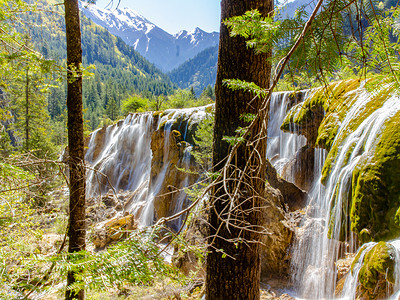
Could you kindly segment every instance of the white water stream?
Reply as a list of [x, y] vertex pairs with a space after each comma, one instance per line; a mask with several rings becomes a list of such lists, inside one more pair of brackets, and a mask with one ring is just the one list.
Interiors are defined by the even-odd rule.
[[[351, 183], [353, 171], [360, 159], [371, 154], [378, 141], [385, 122], [400, 110], [400, 102], [398, 98], [392, 97], [387, 100], [383, 106], [372, 113], [352, 132], [340, 144], [336, 159], [325, 186], [321, 184], [321, 172], [325, 159], [326, 151], [317, 149], [315, 157], [315, 169], [316, 175], [312, 190], [310, 192], [310, 202], [307, 207], [306, 214], [299, 229], [296, 233], [297, 240], [292, 250], [292, 277], [298, 297], [306, 299], [333, 299], [336, 285], [337, 272], [335, 262], [346, 253], [354, 253], [356, 249], [356, 242], [353, 235], [348, 229], [347, 217], [343, 217], [344, 210], [348, 205], [349, 193], [351, 193]], [[351, 132], [350, 122], [359, 116], [360, 112], [364, 110], [370, 100], [370, 95], [362, 88], [355, 91], [352, 96], [357, 97], [355, 104], [350, 108], [345, 118], [341, 124], [336, 138], [340, 137], [344, 132]], [[342, 299], [355, 299], [357, 272], [348, 277]], [[345, 242], [339, 242], [341, 237]], [[332, 239], [327, 238], [330, 233]]]
[[[116, 194], [122, 191], [130, 191], [130, 196], [125, 204], [125, 211], [134, 214], [139, 223], [144, 226], [151, 225], [154, 220], [154, 199], [160, 192], [164, 183], [170, 164], [169, 152], [171, 127], [178, 121], [177, 127], [181, 132], [185, 141], [189, 129], [205, 117], [206, 111], [210, 109], [208, 106], [194, 108], [166, 110], [156, 124], [152, 113], [131, 114], [116, 124], [105, 128], [99, 129], [92, 133], [88, 144], [88, 148], [85, 158], [86, 162], [91, 166], [87, 174], [87, 197], [93, 197], [107, 193], [112, 188]], [[152, 161], [151, 140], [154, 130], [161, 128], [163, 125], [164, 134], [163, 157], [163, 164], [161, 170], [150, 183]], [[185, 206], [186, 194], [182, 191], [178, 197], [177, 205], [174, 211], [180, 210]], [[188, 166], [191, 156], [189, 147], [185, 151], [181, 162], [183, 166]], [[184, 179], [183, 186], [188, 185], [188, 180]], [[179, 220], [174, 224], [178, 226]]]
[[[277, 170], [279, 174], [282, 174], [283, 169], [295, 156], [299, 149], [301, 149], [306, 143], [305, 137], [297, 134], [287, 133], [279, 129], [284, 120], [288, 112], [292, 106], [299, 102], [290, 97], [291, 92], [278, 92], [272, 94], [270, 105], [270, 115], [268, 125], [267, 157]], [[284, 176], [286, 180], [293, 181], [292, 175], [287, 172]], [[306, 93], [304, 92], [300, 101], [303, 101]], [[295, 128], [293, 128], [292, 132], [296, 132]]]

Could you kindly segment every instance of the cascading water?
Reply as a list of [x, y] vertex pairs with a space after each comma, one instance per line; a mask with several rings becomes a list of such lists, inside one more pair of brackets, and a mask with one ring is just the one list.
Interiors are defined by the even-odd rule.
[[[179, 213], [186, 206], [187, 196], [185, 190], [181, 190], [178, 195], [177, 198], [176, 204], [173, 211], [173, 214]], [[188, 146], [184, 151], [184, 155], [183, 155], [181, 164], [184, 168], [188, 170], [190, 169], [191, 155], [192, 146]], [[178, 231], [183, 221], [183, 216], [180, 216], [180, 217], [172, 222], [171, 226], [174, 230]], [[189, 177], [188, 175], [184, 177], [182, 184], [183, 187], [188, 187], [189, 185]]]
[[[209, 106], [195, 108], [166, 110], [159, 118], [157, 124], [152, 113], [132, 114], [116, 124], [105, 128], [99, 129], [92, 133], [88, 144], [88, 148], [85, 158], [90, 166], [87, 175], [87, 197], [94, 197], [106, 193], [113, 188], [116, 194], [122, 191], [129, 191], [129, 198], [124, 205], [124, 211], [132, 213], [142, 226], [153, 224], [155, 214], [154, 203], [155, 199], [161, 192], [171, 168], [170, 139], [173, 130], [180, 131], [184, 141], [187, 137], [192, 142], [193, 138], [188, 132], [194, 129], [196, 125], [206, 115], [206, 111], [211, 110]], [[161, 169], [156, 174], [152, 174], [152, 164], [153, 154], [151, 149], [152, 137], [155, 131], [162, 131], [161, 137], [163, 138], [162, 147]], [[171, 212], [176, 212], [186, 206], [186, 193], [178, 192], [176, 204]], [[187, 142], [188, 146], [178, 164], [188, 168], [190, 160], [190, 146]], [[184, 176], [179, 188], [186, 187], [189, 183], [189, 178]], [[181, 219], [172, 224], [176, 227], [180, 226]]]
[[[285, 165], [287, 165], [290, 160], [294, 158], [299, 149], [306, 144], [306, 140], [304, 136], [283, 132], [280, 128], [290, 108], [299, 101], [301, 102], [306, 94], [305, 91], [301, 93], [301, 98], [297, 100], [291, 97], [291, 92], [277, 92], [272, 94], [270, 104], [270, 114], [268, 126], [267, 157], [277, 170], [279, 174], [283, 175], [282, 172]], [[286, 172], [284, 178], [292, 182], [293, 180], [291, 173]], [[296, 132], [294, 128], [293, 132]]]
[[117, 124], [105, 128], [99, 129], [92, 133], [88, 146], [88, 150], [85, 157], [86, 161], [92, 166], [87, 175], [87, 196], [91, 197], [105, 193], [110, 189], [114, 188], [116, 193], [120, 190], [126, 190], [135, 191], [131, 197], [128, 203], [125, 204], [126, 210], [138, 216], [146, 204], [148, 196], [148, 183], [150, 178], [151, 162], [152, 158], [150, 148], [151, 134], [153, 123], [153, 116], [148, 113], [145, 114], [140, 114], [130, 115], [122, 121]]
[[[335, 262], [346, 253], [355, 253], [357, 243], [353, 235], [349, 230], [350, 226], [348, 218], [349, 211], [349, 200], [351, 196], [352, 178], [353, 172], [360, 160], [367, 158], [373, 151], [379, 140], [385, 122], [396, 114], [400, 109], [400, 102], [398, 97], [389, 97], [384, 104], [369, 115], [356, 129], [352, 131], [351, 126], [368, 106], [371, 99], [370, 94], [362, 87], [348, 94], [347, 97], [354, 97], [355, 101], [348, 111], [340, 126], [334, 142], [338, 144], [338, 150], [325, 185], [321, 184], [321, 173], [324, 163], [326, 154], [326, 150], [316, 149], [315, 160], [315, 181], [310, 192], [310, 202], [306, 209], [302, 222], [296, 232], [296, 241], [292, 249], [292, 279], [299, 297], [309, 299], [320, 299], [335, 298], [335, 293], [337, 274]], [[349, 275], [348, 280], [343, 291], [343, 299], [355, 299], [355, 284], [356, 280]], [[357, 276], [355, 271], [352, 276]]]

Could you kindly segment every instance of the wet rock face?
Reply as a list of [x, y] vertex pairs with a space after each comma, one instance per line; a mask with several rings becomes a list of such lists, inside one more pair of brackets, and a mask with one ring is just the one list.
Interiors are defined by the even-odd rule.
[[[108, 127], [104, 127], [100, 129], [99, 129], [94, 137], [94, 144], [93, 142], [94, 148], [92, 149], [93, 153], [93, 159], [94, 161], [98, 159], [99, 155], [104, 148], [106, 139], [105, 141], [105, 135], [107, 128]], [[89, 142], [90, 140], [91, 139], [87, 138], [85, 140], [85, 148], [86, 150], [89, 145]]]
[[374, 289], [376, 285], [379, 280], [378, 276], [380, 274], [384, 275], [389, 282], [394, 283], [395, 281], [394, 277], [395, 259], [395, 249], [392, 248], [392, 246], [384, 242], [379, 242], [365, 255], [362, 268], [360, 270], [359, 276], [359, 280], [365, 289]]
[[[356, 233], [361, 242], [388, 240], [397, 237], [400, 232], [400, 206], [399, 202], [400, 192], [400, 161], [399, 157], [400, 149], [400, 115], [397, 104], [398, 98], [393, 101], [393, 97], [387, 89], [370, 94], [359, 80], [349, 80], [332, 83], [327, 91], [320, 89], [314, 90], [313, 94], [302, 103], [295, 105], [288, 113], [281, 127], [285, 131], [293, 132], [297, 131], [306, 136], [308, 147], [304, 147], [297, 155], [295, 159], [285, 166], [283, 173], [293, 173], [293, 182], [304, 190], [309, 190], [309, 179], [313, 173], [313, 158], [312, 147], [325, 148], [328, 152], [322, 172], [322, 183], [328, 187], [332, 185], [329, 178], [338, 174], [341, 169], [354, 164], [351, 176], [347, 181], [351, 183], [348, 195], [343, 196], [344, 200], [337, 200], [342, 196], [338, 194], [333, 197], [335, 202], [345, 203], [341, 213], [331, 211], [332, 220], [341, 215], [342, 223], [347, 224], [340, 236], [344, 236], [346, 231], [350, 230]], [[337, 204], [333, 203], [330, 207], [335, 208]], [[379, 119], [386, 119], [382, 123]]]
[[306, 204], [308, 196], [306, 192], [301, 189], [293, 183], [285, 180], [277, 174], [276, 170], [268, 160], [267, 163], [267, 180], [270, 185], [274, 188], [279, 190], [281, 194], [282, 198], [281, 205], [287, 205], [290, 211], [294, 211], [303, 208]]
[[[356, 264], [362, 263], [361, 267], [358, 274], [358, 282], [361, 283], [357, 286], [356, 295], [356, 299], [388, 299], [392, 295], [395, 282], [395, 264], [396, 250], [391, 244], [381, 241], [368, 250], [360, 249], [351, 266], [351, 273], [356, 272]], [[361, 262], [360, 260], [363, 252], [367, 251]]]
[[293, 178], [293, 182], [296, 186], [305, 191], [309, 192], [312, 186], [314, 179], [315, 172], [314, 171], [314, 160], [315, 152], [313, 147], [310, 147], [307, 143], [307, 145], [301, 148], [293, 159], [283, 167], [281, 176], [285, 178], [289, 176]]
[[[324, 117], [324, 110], [321, 105], [317, 105], [312, 107], [308, 110], [306, 114], [300, 122], [293, 116], [285, 121], [280, 128], [286, 131], [291, 132], [297, 131], [300, 134], [306, 137], [307, 141], [307, 144], [313, 147], [316, 143], [318, 136], [318, 129]], [[299, 108], [303, 104], [298, 104]]]
[[280, 191], [269, 186], [266, 190], [266, 198], [268, 202], [264, 211], [264, 220], [266, 220], [264, 227], [268, 232], [267, 234], [263, 235], [261, 242], [262, 242], [261, 259], [261, 276], [263, 280], [280, 277], [288, 277], [289, 265], [288, 249], [292, 240], [292, 230], [284, 223], [285, 217], [285, 210], [282, 204], [284, 201]]
[[[198, 175], [193, 173], [196, 169], [194, 158], [186, 151], [189, 144], [183, 141], [181, 133], [176, 130], [162, 130], [158, 129], [153, 133], [151, 143], [151, 148], [153, 155], [151, 166], [150, 185], [150, 189], [156, 193], [154, 201], [155, 219], [157, 220], [163, 217], [170, 216], [180, 211], [186, 204], [186, 195], [183, 188], [190, 186], [198, 179]], [[173, 229], [177, 230], [180, 228], [175, 228], [178, 222], [174, 224], [169, 224]]]
[[351, 212], [352, 230], [359, 234], [361, 241], [366, 242], [371, 241], [386, 240], [397, 238], [400, 233], [400, 154], [400, 111], [385, 123], [384, 131], [373, 153], [369, 153], [360, 160], [358, 167], [353, 174], [353, 186], [352, 193], [353, 197]]

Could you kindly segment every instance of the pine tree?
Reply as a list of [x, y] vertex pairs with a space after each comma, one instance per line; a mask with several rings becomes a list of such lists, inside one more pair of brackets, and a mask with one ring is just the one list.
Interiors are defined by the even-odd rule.
[[14, 134], [18, 141], [17, 145], [25, 152], [34, 151], [36, 156], [41, 157], [53, 157], [55, 154], [54, 148], [50, 140], [51, 136], [50, 119], [47, 108], [47, 103], [45, 94], [41, 91], [41, 87], [44, 83], [42, 77], [41, 70], [28, 65], [25, 68], [25, 76], [16, 80], [13, 84], [13, 87], [10, 91], [10, 97], [12, 100], [11, 108], [14, 115], [14, 121], [11, 126]]
[[106, 113], [109, 118], [113, 121], [115, 121], [117, 118], [119, 114], [119, 112], [118, 114], [119, 109], [115, 100], [112, 98], [108, 103], [106, 107]]
[[[67, 102], [68, 112], [68, 132], [69, 162], [70, 186], [69, 221], [68, 235], [69, 241], [69, 246], [68, 251], [70, 254], [84, 250], [86, 245], [85, 238], [86, 234], [85, 217], [85, 178], [84, 155], [83, 111], [82, 94], [82, 73], [80, 70], [82, 62], [82, 54], [80, 24], [78, 0], [64, 0], [67, 46], [67, 66], [68, 70], [67, 74], [68, 86]], [[67, 283], [66, 300], [75, 299], [84, 299], [84, 290], [82, 289], [76, 292], [67, 288], [77, 282], [76, 272], [70, 271], [67, 275]]]
[[[270, 53], [258, 55], [246, 47], [245, 39], [238, 37], [230, 37], [227, 27], [222, 24], [220, 31], [220, 40], [216, 89], [215, 123], [213, 143], [213, 172], [221, 172], [221, 166], [225, 165], [226, 176], [213, 187], [211, 201], [212, 206], [209, 212], [209, 244], [206, 265], [206, 300], [233, 299], [259, 299], [260, 295], [259, 285], [260, 273], [260, 244], [262, 221], [262, 208], [264, 204], [266, 169], [266, 143], [260, 142], [259, 137], [266, 134], [266, 128], [265, 119], [259, 118], [250, 135], [243, 140], [238, 138], [239, 145], [235, 150], [233, 159], [227, 161], [231, 148], [224, 136], [235, 136], [239, 129], [248, 125], [245, 115], [259, 113], [262, 100], [244, 91], [233, 91], [223, 84], [224, 79], [236, 78], [254, 83], [263, 88], [268, 88], [271, 68], [269, 61]], [[221, 5], [222, 11], [221, 20], [244, 14], [247, 10], [258, 9], [263, 16], [273, 13], [273, 1], [251, 0], [239, 1], [229, 0], [222, 0]], [[263, 110], [263, 116], [267, 116], [267, 111]]]

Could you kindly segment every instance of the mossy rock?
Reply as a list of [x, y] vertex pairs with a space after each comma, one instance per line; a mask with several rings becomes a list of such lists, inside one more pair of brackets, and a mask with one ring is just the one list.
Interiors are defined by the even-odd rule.
[[326, 87], [321, 87], [314, 90], [312, 96], [308, 97], [304, 102], [298, 104], [291, 109], [287, 115], [281, 127], [283, 131], [293, 132], [293, 128], [299, 128], [300, 133], [306, 136], [308, 142], [325, 149], [329, 150], [331, 147], [341, 123], [345, 116], [348, 109], [356, 99], [355, 97], [348, 97], [348, 93], [353, 91], [360, 86], [360, 81], [355, 79], [345, 81], [335, 82]]
[[[365, 145], [359, 149], [362, 154], [352, 174], [351, 190], [348, 194], [348, 199], [343, 201], [346, 205], [338, 209], [335, 199], [331, 204], [331, 219], [329, 223], [331, 236], [336, 223], [341, 224], [343, 228], [337, 238], [344, 240], [349, 229], [356, 232], [361, 242], [387, 240], [400, 235], [400, 112], [386, 121], [376, 145], [368, 152], [364, 150]], [[330, 84], [327, 88], [316, 89], [311, 96], [302, 103], [293, 107], [287, 115], [281, 129], [289, 131], [296, 125], [300, 127], [300, 132], [310, 125], [319, 109], [323, 109], [325, 115], [319, 125], [317, 135], [314, 146], [326, 149], [328, 153], [322, 171], [322, 183], [325, 184], [333, 168], [338, 162], [339, 153], [343, 150], [343, 146], [346, 142], [348, 146], [344, 159], [341, 163], [343, 167], [348, 163], [358, 141], [356, 140], [351, 144], [347, 142], [348, 137], [372, 114], [383, 105], [391, 96], [391, 90], [382, 88], [378, 91], [379, 78], [370, 78], [363, 84], [358, 80], [354, 79]], [[340, 222], [335, 222], [336, 212], [340, 212]], [[374, 86], [376, 90], [367, 90]]]
[[[373, 112], [382, 107], [385, 102], [390, 96], [390, 90], [382, 90], [369, 93], [367, 100], [362, 106], [359, 106], [355, 114], [346, 122], [346, 126], [344, 127], [338, 132], [340, 126], [335, 125], [335, 121], [331, 114], [328, 113], [321, 124], [318, 137], [316, 142], [318, 146], [327, 149], [329, 152], [324, 165], [322, 173], [322, 181], [324, 184], [330, 173], [338, 155], [339, 149], [348, 136], [358, 128]], [[340, 100], [341, 113], [336, 115], [338, 117], [337, 121], [341, 124], [345, 119], [347, 112], [355, 103], [361, 91], [365, 93], [368, 91], [364, 87], [360, 90], [349, 90]], [[372, 78], [368, 83], [372, 85], [376, 82]], [[333, 123], [328, 122], [328, 118], [333, 118]], [[350, 148], [347, 158], [349, 157], [353, 148]], [[337, 105], [334, 110], [338, 109]]]
[[384, 129], [372, 156], [364, 156], [353, 173], [351, 218], [352, 224], [352, 230], [358, 234], [361, 242], [385, 240], [391, 239], [397, 237], [400, 233], [400, 112], [398, 112], [391, 118], [386, 120]]
[[156, 118], [158, 118], [162, 116], [164, 112], [162, 111], [154, 111], [153, 113], [153, 117]]
[[350, 270], [351, 270], [352, 274], [353, 274], [355, 266], [356, 266], [356, 264], [359, 260], [366, 247], [366, 245], [363, 245], [358, 251], [352, 262]]
[[375, 293], [376, 287], [381, 276], [380, 275], [384, 276], [389, 283], [395, 283], [394, 275], [395, 261], [395, 251], [391, 245], [386, 243], [382, 241], [375, 245], [365, 256], [363, 261], [363, 265], [360, 270], [358, 277], [360, 283], [365, 289], [370, 290], [374, 290]]

